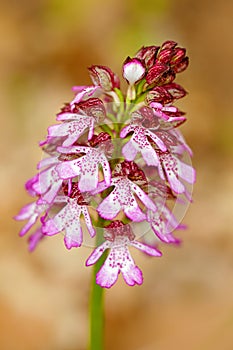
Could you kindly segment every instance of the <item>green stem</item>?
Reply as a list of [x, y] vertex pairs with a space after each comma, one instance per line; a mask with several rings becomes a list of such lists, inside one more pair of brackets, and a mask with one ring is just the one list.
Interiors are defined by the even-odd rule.
[[[95, 263], [93, 267], [91, 287], [90, 302], [89, 323], [90, 321], [89, 346], [89, 350], [104, 350], [104, 298], [103, 300], [104, 294], [104, 289], [100, 287], [100, 286], [96, 284], [96, 274], [103, 264], [103, 263], [106, 258], [105, 252], [100, 259]], [[96, 240], [97, 246], [102, 242], [102, 232], [97, 232]]]

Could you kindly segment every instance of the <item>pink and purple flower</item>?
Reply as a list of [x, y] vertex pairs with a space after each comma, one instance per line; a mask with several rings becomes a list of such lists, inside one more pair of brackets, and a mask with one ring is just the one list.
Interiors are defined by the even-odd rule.
[[[173, 213], [169, 201], [187, 205], [186, 196], [191, 202], [191, 193], [190, 188], [195, 181], [195, 171], [186, 158], [192, 157], [192, 152], [178, 128], [186, 121], [185, 114], [174, 105], [176, 101], [187, 94], [184, 88], [175, 82], [176, 75], [186, 69], [189, 61], [185, 49], [180, 47], [173, 41], [166, 41], [160, 46], [144, 46], [132, 57], [125, 60], [122, 67], [122, 74], [128, 85], [126, 94], [121, 90], [119, 77], [109, 68], [101, 65], [92, 65], [89, 69], [92, 85], [86, 86], [73, 86], [75, 96], [65, 104], [57, 115], [57, 124], [49, 126], [47, 138], [39, 144], [46, 156], [38, 165], [38, 173], [26, 182], [26, 189], [35, 201], [23, 207], [14, 219], [27, 221], [20, 232], [20, 237], [29, 234], [28, 242], [29, 250], [33, 251], [44, 238], [64, 232], [64, 241], [67, 249], [81, 247], [85, 239], [84, 230], [88, 231], [88, 238], [100, 240], [99, 235], [104, 234], [105, 241], [94, 249], [86, 262], [87, 266], [95, 264], [106, 251], [110, 252], [96, 276], [96, 282], [102, 287], [109, 288], [114, 285], [120, 272], [128, 285], [132, 286], [143, 282], [142, 272], [135, 263], [129, 251], [129, 247], [134, 247], [151, 256], [160, 257], [161, 253], [156, 246], [151, 246], [138, 241], [132, 230], [132, 226], [151, 227], [152, 241], [177, 244], [181, 241], [173, 236], [173, 231], [184, 227]], [[35, 231], [29, 233], [35, 224]], [[145, 232], [139, 232], [142, 239]]]
[[116, 283], [120, 271], [125, 281], [129, 286], [133, 286], [136, 284], [141, 285], [143, 282], [143, 277], [142, 272], [135, 263], [129, 251], [128, 247], [131, 246], [151, 256], [158, 257], [162, 256], [161, 252], [154, 247], [151, 247], [135, 240], [135, 236], [132, 231], [130, 225], [125, 225], [119, 220], [113, 222], [105, 228], [105, 242], [96, 248], [89, 257], [86, 262], [86, 266], [94, 265], [102, 255], [106, 249], [110, 249], [110, 253], [96, 276], [96, 281], [101, 287], [110, 288]]

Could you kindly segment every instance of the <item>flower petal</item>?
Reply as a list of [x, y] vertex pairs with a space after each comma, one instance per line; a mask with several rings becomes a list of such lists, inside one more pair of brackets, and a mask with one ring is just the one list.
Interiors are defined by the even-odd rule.
[[84, 166], [84, 164], [82, 164], [81, 174], [78, 187], [81, 192], [85, 192], [94, 190], [97, 187], [98, 183], [98, 164], [94, 163], [87, 163], [86, 161], [85, 165], [85, 169]]
[[126, 135], [130, 132], [135, 130], [135, 125], [132, 125], [130, 124], [126, 126], [121, 130], [120, 135], [121, 138], [125, 138]]
[[75, 97], [71, 102], [70, 105], [73, 106], [74, 106], [75, 103], [79, 103], [80, 101], [85, 100], [92, 96], [96, 96], [96, 97], [101, 94], [102, 90], [100, 86], [85, 86], [83, 90], [78, 92], [78, 93]]
[[41, 196], [41, 197], [38, 201], [39, 204], [43, 204], [47, 203], [48, 204], [52, 204], [56, 197], [56, 196], [60, 189], [63, 181], [61, 180], [59, 180], [53, 183], [53, 184], [47, 192]]
[[105, 182], [108, 187], [111, 183], [111, 169], [107, 159], [104, 155], [102, 155], [100, 161], [102, 166], [104, 177]]
[[82, 212], [85, 220], [85, 222], [91, 237], [94, 237], [96, 233], [96, 232], [92, 224], [92, 223], [88, 210], [86, 206], [82, 206], [81, 209]]
[[99, 214], [102, 218], [110, 220], [116, 217], [119, 212], [120, 212], [121, 208], [121, 206], [119, 202], [118, 196], [116, 195], [116, 191], [113, 190], [108, 197], [105, 198], [99, 205], [97, 209], [97, 210]]
[[48, 219], [50, 220], [46, 221], [42, 227], [42, 231], [44, 235], [51, 236], [56, 234], [63, 230], [65, 223], [63, 222], [63, 218], [58, 214], [52, 219]]
[[29, 236], [28, 241], [28, 248], [30, 252], [34, 251], [38, 244], [38, 243], [46, 236], [42, 233], [41, 228], [38, 228], [34, 233]]
[[147, 135], [154, 141], [161, 151], [166, 151], [167, 149], [167, 148], [163, 141], [154, 133], [149, 130], [146, 130], [145, 133]]
[[33, 203], [30, 203], [26, 205], [22, 208], [21, 209], [19, 213], [14, 217], [14, 219], [19, 220], [25, 220], [30, 218], [30, 216], [34, 214], [36, 207], [36, 202], [31, 202]]
[[186, 164], [180, 161], [179, 162], [179, 173], [180, 177], [188, 182], [188, 183], [193, 184], [195, 182], [196, 178], [195, 170], [192, 167], [192, 166]]
[[96, 283], [100, 285], [102, 287], [109, 288], [113, 286], [117, 280], [120, 269], [115, 260], [114, 247], [110, 252], [106, 260], [99, 271], [96, 276]]
[[49, 158], [45, 158], [40, 161], [37, 165], [37, 169], [40, 169], [44, 167], [50, 167], [55, 165], [59, 162], [58, 161], [57, 157], [47, 157]]
[[83, 239], [83, 234], [79, 218], [74, 219], [76, 220], [71, 221], [71, 222], [70, 226], [66, 226], [66, 233], [64, 238], [64, 242], [67, 249], [70, 249], [74, 247], [79, 247], [82, 245]]
[[165, 171], [168, 181], [169, 182], [172, 189], [175, 193], [180, 194], [184, 192], [185, 191], [185, 187], [178, 179], [176, 173], [171, 170], [165, 165], [164, 166]]
[[37, 218], [38, 218], [38, 214], [35, 214], [31, 216], [28, 221], [23, 227], [20, 231], [19, 234], [21, 237], [25, 235], [31, 228], [36, 222]]
[[155, 212], [157, 209], [156, 205], [154, 203], [144, 191], [138, 186], [135, 183], [131, 182], [131, 187], [132, 191], [134, 191], [143, 204], [149, 209], [150, 209]]
[[81, 158], [69, 161], [66, 161], [60, 164], [56, 167], [56, 169], [61, 179], [67, 179], [75, 177], [81, 174], [81, 166], [83, 157], [81, 157]]
[[154, 247], [149, 246], [137, 241], [132, 241], [131, 240], [130, 245], [140, 250], [149, 255], [153, 256], [158, 257], [162, 256], [162, 253]]
[[148, 166], [158, 166], [159, 162], [157, 155], [155, 151], [150, 144], [141, 149], [142, 156]]
[[136, 284], [141, 285], [143, 282], [143, 275], [141, 270], [134, 263], [127, 263], [127, 265], [121, 269], [122, 274], [125, 281], [129, 286], [133, 286]]
[[130, 140], [123, 146], [122, 151], [122, 153], [127, 160], [130, 161], [134, 160], [136, 156], [138, 151], [136, 147], [135, 146], [135, 142], [134, 142], [131, 140]]
[[106, 249], [110, 248], [111, 243], [109, 241], [105, 241], [104, 243], [99, 246], [95, 249], [94, 250], [91, 254], [86, 261], [86, 266], [89, 266], [95, 264], [96, 262], [102, 255]]
[[36, 222], [38, 218], [44, 211], [48, 209], [48, 206], [46, 205], [39, 205], [38, 202], [34, 202], [25, 206], [20, 210], [19, 214], [14, 217], [15, 220], [28, 220], [28, 221], [23, 227], [19, 233], [20, 236], [24, 236], [31, 228]]
[[128, 205], [124, 206], [124, 211], [125, 215], [133, 221], [136, 222], [140, 222], [146, 219], [146, 215], [142, 212], [137, 203], [134, 197], [132, 195], [132, 200], [130, 204], [131, 205]]

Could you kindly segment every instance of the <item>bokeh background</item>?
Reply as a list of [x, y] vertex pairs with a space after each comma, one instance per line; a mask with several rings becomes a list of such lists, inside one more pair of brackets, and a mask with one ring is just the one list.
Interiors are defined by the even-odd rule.
[[37, 142], [45, 137], [47, 126], [55, 121], [55, 116], [62, 104], [72, 98], [71, 86], [90, 84], [86, 68], [92, 64], [109, 65], [116, 73], [121, 74], [121, 64], [128, 55], [132, 55], [143, 45], [158, 45], [168, 39], [178, 41], [180, 45], [186, 47], [191, 61], [190, 68], [177, 79], [189, 91], [189, 95], [178, 106], [187, 112], [188, 121], [181, 129], [194, 151], [193, 163], [197, 170], [198, 176], [194, 192], [194, 202], [189, 209], [184, 221], [189, 227], [189, 231], [176, 233], [184, 240], [181, 248], [161, 246], [164, 255], [162, 259], [150, 259], [134, 251], [134, 257], [144, 272], [145, 281], [143, 286], [132, 288], [125, 286], [121, 278], [117, 285], [106, 293], [106, 349], [149, 350], [203, 350], [233, 350], [233, 198], [233, 172], [232, 111], [233, 47], [232, 43], [233, 23], [233, 2], [229, 0], [143, 0], [78, 1], [74, 0], [1, 0], [0, 11], [0, 71], [1, 141], [0, 206], [1, 211], [0, 260], [0, 350], [85, 350], [88, 334], [88, 298], [91, 270], [84, 267], [84, 262], [91, 251], [87, 248], [66, 252], [60, 235], [45, 240], [34, 254], [27, 253], [26, 239], [19, 239], [17, 235], [21, 224], [13, 221], [12, 217], [29, 199], [23, 188], [24, 182], [34, 174], [36, 164], [41, 155]]

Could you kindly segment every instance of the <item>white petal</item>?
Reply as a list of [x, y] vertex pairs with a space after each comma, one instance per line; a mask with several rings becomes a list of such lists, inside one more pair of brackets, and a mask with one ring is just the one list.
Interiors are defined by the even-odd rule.
[[81, 174], [81, 167], [82, 161], [85, 156], [81, 157], [81, 158], [69, 161], [66, 161], [60, 164], [56, 167], [56, 169], [61, 179], [67, 179], [75, 177]]
[[101, 163], [103, 171], [105, 182], [107, 186], [109, 186], [111, 182], [111, 169], [108, 162], [107, 158], [103, 155], [101, 155]]
[[132, 182], [131, 181], [131, 186], [132, 190], [136, 193], [138, 197], [147, 208], [150, 209], [155, 212], [157, 209], [156, 205], [154, 203], [144, 191], [138, 186]]
[[113, 284], [114, 285], [117, 280], [120, 269], [118, 265], [115, 260], [115, 256], [113, 252], [113, 250], [111, 250], [105, 262], [99, 271], [96, 276], [96, 282], [101, 286], [106, 288], [110, 288]]
[[46, 193], [42, 195], [41, 199], [47, 203], [50, 204], [54, 201], [57, 194], [60, 189], [62, 184], [62, 180], [54, 182], [50, 189]]
[[158, 257], [162, 256], [162, 253], [160, 251], [153, 247], [151, 247], [140, 242], [135, 241], [131, 241], [130, 244], [132, 246], [142, 251], [147, 254], [152, 256], [156, 256]]
[[84, 216], [85, 222], [91, 237], [94, 237], [96, 233], [96, 232], [92, 224], [92, 223], [88, 210], [86, 206], [82, 206], [81, 209], [82, 212]]
[[135, 126], [130, 124], [126, 126], [121, 130], [120, 135], [121, 138], [125, 138], [125, 137], [129, 132], [134, 131], [135, 127]]
[[[90, 163], [88, 162], [83, 162], [81, 172], [80, 180], [78, 186], [80, 191], [83, 192], [91, 191], [97, 188], [98, 182], [98, 164]], [[88, 164], [88, 163], [89, 163], [89, 167]]]
[[83, 235], [81, 225], [79, 219], [80, 218], [74, 218], [76, 219], [71, 222], [70, 226], [66, 226], [65, 231], [66, 229], [66, 233], [64, 238], [64, 242], [66, 246], [67, 249], [71, 249], [73, 247], [80, 247], [83, 241]]
[[178, 169], [179, 167], [178, 173], [179, 171], [178, 175], [183, 179], [187, 181], [188, 183], [193, 184], [195, 181], [195, 176], [196, 178], [195, 171], [192, 167], [192, 166], [186, 164], [180, 161], [178, 161]]
[[184, 192], [185, 191], [185, 187], [184, 186], [178, 179], [176, 175], [173, 171], [167, 170], [166, 166], [165, 168], [164, 166], [168, 181], [169, 182], [172, 189], [175, 193], [180, 194]]
[[145, 72], [145, 68], [143, 66], [141, 62], [136, 59], [124, 64], [123, 69], [123, 76], [128, 82], [131, 85], [135, 84], [136, 82], [142, 78]]
[[146, 135], [150, 136], [153, 141], [154, 141], [161, 151], [163, 151], [163, 152], [167, 150], [167, 148], [163, 141], [154, 133], [149, 130], [147, 130], [145, 131]]
[[124, 206], [124, 211], [125, 215], [133, 221], [136, 222], [140, 222], [146, 219], [146, 215], [142, 212], [137, 203], [134, 197], [132, 195], [132, 200], [130, 201], [130, 205], [126, 206]]
[[95, 264], [97, 260], [101, 257], [105, 250], [109, 248], [110, 247], [110, 243], [109, 241], [105, 241], [105, 242], [96, 248], [88, 258], [86, 261], [86, 266], [89, 266]]
[[133, 286], [136, 284], [141, 285], [143, 282], [143, 277], [142, 272], [134, 263], [132, 264], [128, 263], [125, 267], [121, 269], [122, 274], [125, 281], [129, 286]]
[[132, 141], [132, 140], [128, 140], [130, 141], [124, 145], [122, 149], [122, 154], [124, 155], [125, 159], [129, 161], [133, 161], [134, 160], [136, 156], [138, 151], [136, 147], [135, 146], [135, 142]]
[[58, 161], [57, 157], [47, 157], [49, 158], [45, 158], [40, 161], [37, 166], [37, 169], [41, 169], [43, 167], [51, 166], [56, 164], [60, 162]]
[[142, 156], [148, 166], [158, 166], [159, 162], [158, 157], [155, 151], [152, 147], [153, 146], [149, 145], [141, 149]]
[[99, 205], [97, 209], [97, 210], [101, 217], [107, 219], [111, 220], [111, 219], [115, 218], [121, 209], [121, 204], [120, 206], [119, 200], [116, 195], [116, 192], [117, 191], [113, 190], [108, 197], [105, 198]]

